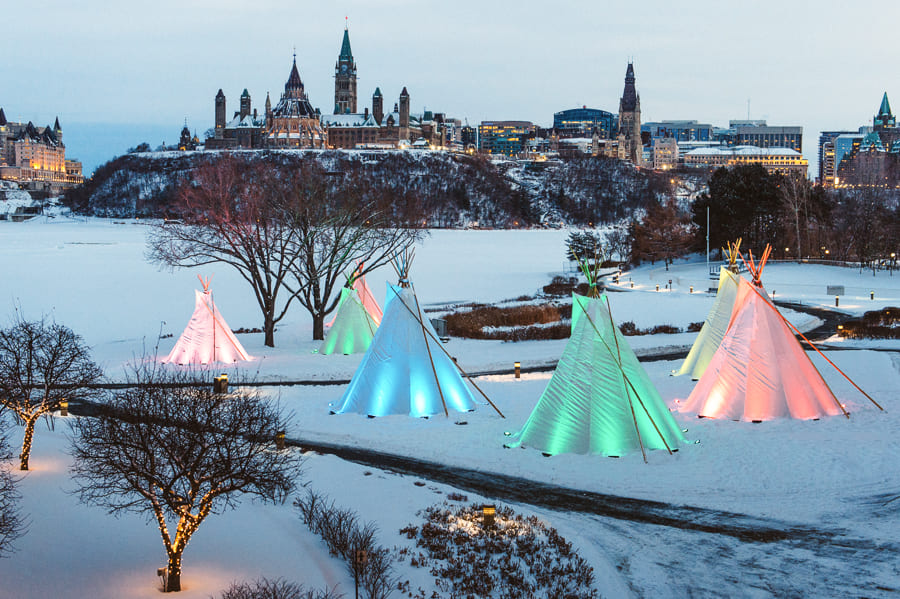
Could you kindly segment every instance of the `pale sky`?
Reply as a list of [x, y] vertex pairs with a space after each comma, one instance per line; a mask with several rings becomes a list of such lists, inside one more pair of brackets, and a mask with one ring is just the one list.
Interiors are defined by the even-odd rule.
[[289, 73], [294, 46], [301, 75], [312, 104], [327, 113], [333, 108], [333, 75], [346, 15], [359, 77], [360, 110], [369, 105], [376, 85], [383, 91], [387, 110], [407, 86], [414, 113], [427, 109], [470, 121], [514, 119], [550, 126], [554, 111], [586, 105], [616, 113], [628, 58], [634, 61], [643, 122], [685, 118], [724, 127], [730, 119], [746, 119], [750, 100], [750, 118], [767, 119], [770, 125], [803, 125], [805, 155], [814, 163], [819, 130], [856, 128], [870, 123], [885, 91], [900, 109], [900, 81], [897, 76], [899, 6], [895, 0], [742, 0], [707, 0], [611, 2], [599, 0], [540, 2], [525, 0], [404, 0], [313, 2], [306, 0], [158, 0], [154, 2], [45, 1], [3, 3], [3, 71], [0, 104], [9, 119], [49, 124], [58, 114], [65, 133], [67, 123], [145, 124], [172, 128], [171, 144], [185, 120], [201, 134], [214, 123], [213, 98], [220, 87], [226, 95], [229, 115], [238, 108], [238, 96], [246, 87], [261, 111], [268, 90], [276, 103]]

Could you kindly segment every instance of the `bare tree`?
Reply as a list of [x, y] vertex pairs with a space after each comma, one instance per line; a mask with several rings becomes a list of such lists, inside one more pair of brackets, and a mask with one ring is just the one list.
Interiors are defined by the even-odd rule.
[[633, 222], [631, 226], [632, 255], [634, 259], [664, 260], [666, 271], [673, 261], [687, 252], [694, 239], [694, 227], [691, 223], [689, 215], [679, 209], [676, 198], [671, 198], [663, 204], [653, 203], [648, 207], [646, 215], [641, 222]]
[[20, 455], [20, 469], [27, 471], [36, 423], [40, 417], [60, 409], [60, 403], [65, 400], [75, 400], [92, 396], [97, 392], [89, 387], [98, 381], [103, 374], [99, 367], [91, 360], [89, 350], [81, 337], [65, 326], [43, 320], [31, 322], [20, 319], [12, 326], [0, 331], [0, 407], [12, 411], [16, 419], [24, 424], [25, 432]]
[[[18, 503], [21, 498], [16, 488], [13, 476], [5, 463], [0, 463], [0, 558], [12, 552], [11, 543], [24, 533], [24, 522], [18, 510]], [[3, 431], [4, 421], [0, 418], [0, 460], [5, 461], [11, 457], [4, 429]]]
[[226, 154], [202, 165], [193, 172], [193, 181], [179, 190], [174, 210], [180, 220], [162, 222], [152, 228], [148, 240], [148, 259], [170, 267], [192, 267], [220, 263], [233, 267], [250, 284], [262, 314], [266, 346], [274, 347], [274, 326], [283, 318], [299, 289], [290, 285], [292, 281], [288, 276], [295, 266], [298, 244], [289, 222], [284, 216], [284, 208], [294, 189], [293, 176], [265, 165]]
[[154, 362], [148, 361], [134, 366], [128, 377], [130, 388], [113, 393], [96, 418], [78, 418], [72, 423], [73, 433], [71, 441], [77, 493], [82, 501], [107, 508], [112, 513], [137, 512], [157, 523], [168, 556], [165, 591], [178, 591], [181, 587], [182, 558], [185, 547], [207, 516], [235, 506], [243, 494], [270, 501], [283, 501], [293, 492], [300, 465], [298, 453], [288, 450], [274, 451], [274, 434], [286, 426], [282, 414], [256, 391], [240, 391], [224, 397], [213, 393], [202, 372], [166, 370]]
[[802, 253], [801, 234], [801, 216], [805, 214], [807, 206], [809, 202], [810, 190], [810, 185], [807, 179], [801, 175], [795, 173], [790, 175], [783, 177], [780, 189], [782, 202], [785, 209], [792, 218], [795, 230], [797, 249], [797, 260], [800, 261], [803, 257]]
[[298, 300], [309, 312], [313, 319], [313, 339], [324, 339], [324, 319], [337, 305], [340, 295], [333, 292], [337, 283], [343, 283], [344, 274], [360, 263], [359, 275], [363, 275], [389, 262], [395, 255], [415, 242], [421, 234], [421, 229], [410, 228], [390, 211], [391, 195], [389, 190], [374, 190], [359, 175], [335, 185], [331, 184], [320, 168], [308, 167], [302, 169], [288, 214], [289, 222], [296, 240], [299, 259], [294, 262], [293, 274], [299, 291]]

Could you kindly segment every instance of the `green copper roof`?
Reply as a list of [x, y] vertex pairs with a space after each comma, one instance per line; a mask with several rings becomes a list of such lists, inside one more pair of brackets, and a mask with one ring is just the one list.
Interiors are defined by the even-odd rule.
[[891, 115], [891, 109], [889, 103], [888, 97], [886, 91], [883, 96], [883, 97], [879, 111], [879, 116], [886, 115]]
[[350, 45], [348, 29], [345, 28], [343, 36], [342, 44], [339, 59], [345, 59], [352, 60], [352, 53]]

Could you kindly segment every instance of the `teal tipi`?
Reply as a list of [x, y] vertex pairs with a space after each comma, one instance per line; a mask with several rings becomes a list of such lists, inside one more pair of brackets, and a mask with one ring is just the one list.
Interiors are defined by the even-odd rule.
[[549, 455], [564, 453], [596, 454], [618, 457], [640, 449], [646, 461], [646, 449], [663, 449], [673, 452], [686, 441], [680, 429], [622, 334], [614, 324], [606, 295], [599, 295], [596, 286], [596, 271], [591, 272], [584, 262], [582, 266], [591, 286], [589, 296], [574, 294], [571, 335], [551, 380], [522, 429], [507, 446], [524, 446], [538, 449]]

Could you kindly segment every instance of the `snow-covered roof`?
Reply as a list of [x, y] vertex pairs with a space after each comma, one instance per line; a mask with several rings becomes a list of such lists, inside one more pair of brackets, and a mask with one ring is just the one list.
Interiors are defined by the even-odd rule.
[[704, 148], [698, 148], [687, 152], [686, 156], [715, 156], [719, 155], [736, 156], [772, 156], [801, 157], [800, 153], [790, 148], [776, 147], [763, 148], [755, 146], [736, 146], [729, 148], [720, 148], [716, 147]]
[[259, 128], [265, 126], [266, 123], [264, 114], [255, 117], [251, 114], [242, 118], [238, 115], [233, 118], [230, 122], [226, 124], [226, 129], [247, 128]]
[[321, 122], [322, 126], [329, 128], [360, 127], [377, 127], [378, 125], [371, 113], [367, 115], [355, 113], [356, 114], [347, 114], [325, 115], [321, 116]]

